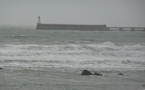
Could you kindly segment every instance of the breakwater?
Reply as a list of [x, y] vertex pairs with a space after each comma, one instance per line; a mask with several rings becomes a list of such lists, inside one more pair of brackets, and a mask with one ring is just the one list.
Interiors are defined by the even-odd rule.
[[123, 31], [145, 31], [145, 27], [107, 27], [111, 30], [115, 30], [116, 32], [116, 30]]
[[110, 29], [106, 26], [108, 25], [82, 25], [68, 24], [45, 24], [37, 23], [36, 29], [45, 30], [92, 30], [92, 31], [97, 30], [106, 31]]

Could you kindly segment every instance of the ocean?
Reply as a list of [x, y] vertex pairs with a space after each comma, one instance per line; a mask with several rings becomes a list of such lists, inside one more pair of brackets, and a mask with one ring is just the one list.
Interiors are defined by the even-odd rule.
[[[0, 90], [145, 90], [145, 32], [141, 31], [89, 31], [67, 30], [36, 30], [34, 26], [0, 26], [0, 86]], [[103, 76], [97, 76], [93, 75], [87, 76], [82, 76], [81, 74], [83, 70], [88, 70], [93, 73], [96, 72], [103, 74]], [[118, 73], [122, 73], [125, 75], [118, 75]]]

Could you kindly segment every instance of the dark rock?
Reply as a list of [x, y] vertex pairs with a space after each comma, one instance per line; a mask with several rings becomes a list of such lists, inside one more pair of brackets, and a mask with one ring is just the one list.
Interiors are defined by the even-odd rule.
[[2, 69], [1, 67], [0, 69]]
[[122, 73], [118, 73], [118, 75], [125, 75]]
[[93, 75], [90, 71], [86, 70], [84, 70], [81, 75]]
[[98, 76], [102, 76], [102, 74], [98, 73], [95, 72], [94, 75]]
[[140, 85], [143, 87], [145, 87], [145, 84]]

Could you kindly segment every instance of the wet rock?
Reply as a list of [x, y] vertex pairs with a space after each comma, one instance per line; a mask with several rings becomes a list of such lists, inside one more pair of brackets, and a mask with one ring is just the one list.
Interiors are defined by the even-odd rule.
[[102, 74], [98, 73], [95, 72], [94, 75], [99, 76], [104, 76]]
[[145, 88], [145, 84], [140, 85]]
[[118, 73], [118, 75], [125, 75], [122, 73]]
[[84, 70], [81, 75], [93, 75], [90, 71], [86, 70]]

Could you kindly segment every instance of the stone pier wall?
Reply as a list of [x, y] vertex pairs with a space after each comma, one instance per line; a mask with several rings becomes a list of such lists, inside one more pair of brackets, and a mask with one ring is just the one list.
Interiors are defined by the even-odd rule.
[[109, 27], [108, 29], [106, 25], [78, 25], [64, 24], [45, 24], [37, 23], [36, 29], [45, 30], [101, 30], [105, 31], [109, 30]]

